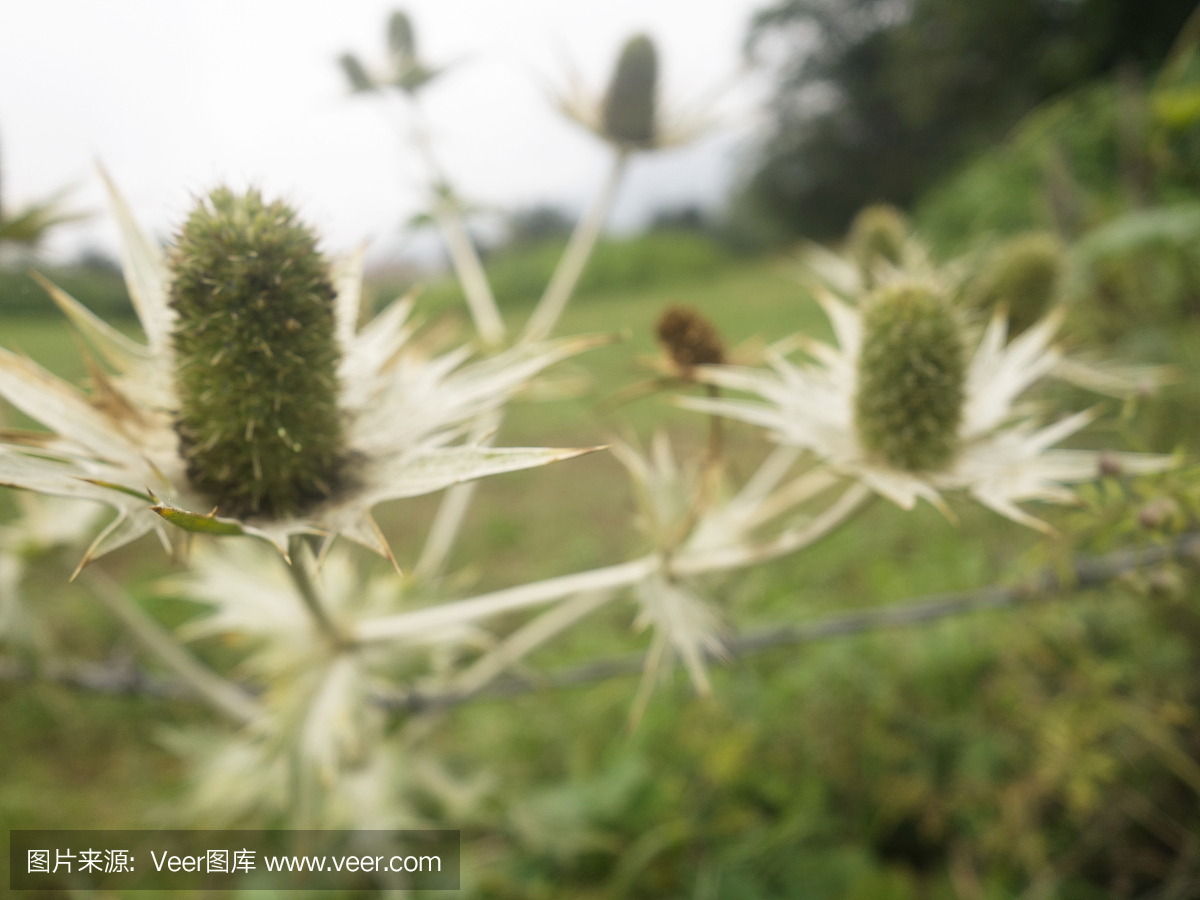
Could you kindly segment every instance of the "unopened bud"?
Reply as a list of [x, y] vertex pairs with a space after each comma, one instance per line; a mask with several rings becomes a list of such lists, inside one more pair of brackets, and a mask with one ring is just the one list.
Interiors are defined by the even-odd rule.
[[412, 60], [416, 55], [415, 35], [409, 17], [402, 11], [397, 10], [392, 13], [388, 26], [388, 43], [390, 52], [396, 60]]
[[352, 53], [345, 53], [338, 60], [350, 84], [352, 91], [357, 92], [368, 92], [376, 89], [375, 83], [359, 60]]
[[652, 41], [647, 35], [639, 35], [629, 39], [623, 47], [603, 103], [603, 131], [610, 140], [619, 145], [635, 148], [649, 148], [654, 146], [656, 137], [657, 75], [657, 53]]
[[1064, 250], [1057, 236], [1047, 233], [1031, 233], [1010, 239], [994, 251], [970, 290], [970, 301], [975, 307], [989, 312], [1002, 305], [1008, 310], [1010, 334], [1016, 335], [1032, 326], [1048, 312], [1055, 301], [1064, 261]]
[[888, 204], [875, 204], [864, 208], [855, 216], [848, 233], [847, 244], [851, 254], [863, 272], [868, 274], [874, 265], [882, 260], [897, 266], [901, 263], [904, 247], [908, 234], [908, 227], [905, 217], [898, 209]]

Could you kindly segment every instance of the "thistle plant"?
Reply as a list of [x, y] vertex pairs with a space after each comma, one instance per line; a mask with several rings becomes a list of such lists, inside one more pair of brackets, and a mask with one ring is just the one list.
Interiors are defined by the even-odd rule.
[[[1016, 401], [1032, 384], [1056, 372], [1064, 356], [1051, 342], [1063, 318], [1059, 311], [1008, 343], [1004, 316], [998, 312], [979, 336], [968, 360], [943, 278], [894, 284], [860, 297], [854, 306], [844, 303], [821, 281], [810, 288], [829, 318], [838, 342], [836, 347], [805, 337], [799, 343], [815, 361], [797, 364], [774, 352], [768, 370], [721, 366], [702, 370], [701, 379], [717, 387], [756, 394], [762, 399], [684, 398], [678, 402], [698, 411], [735, 418], [767, 428], [780, 441], [812, 453], [826, 465], [908, 510], [919, 497], [945, 509], [942, 491], [963, 490], [988, 507], [1020, 524], [1046, 529], [1045, 523], [1021, 509], [1017, 502], [1030, 499], [1070, 503], [1072, 496], [1062, 485], [1097, 477], [1101, 455], [1094, 452], [1049, 449], [1090, 422], [1097, 412], [1084, 410], [1046, 424], [1047, 412]], [[1130, 472], [1161, 471], [1172, 463], [1165, 457], [1114, 454], [1109, 457]]]
[[353, 53], [345, 53], [339, 58], [339, 62], [353, 90], [357, 92], [377, 91], [387, 87], [394, 87], [410, 95], [414, 95], [436, 77], [442, 70], [426, 65], [418, 55], [414, 26], [404, 11], [394, 11], [389, 19], [387, 30], [388, 58], [386, 67], [373, 73]]
[[[636, 723], [661, 678], [679, 660], [698, 694], [713, 692], [708, 667], [726, 657], [739, 624], [721, 594], [733, 573], [812, 548], [881, 495], [907, 511], [921, 498], [950, 514], [945, 495], [959, 494], [1027, 527], [1050, 530], [1024, 503], [1073, 504], [1072, 487], [1115, 467], [1126, 473], [1158, 473], [1173, 463], [1163, 456], [1055, 448], [1098, 415], [1093, 409], [1065, 415], [1028, 389], [1063, 372], [1064, 353], [1053, 343], [1063, 312], [1051, 309], [1012, 337], [1001, 301], [981, 329], [960, 304], [964, 285], [990, 283], [968, 261], [937, 267], [895, 213], [878, 209], [858, 222], [843, 254], [812, 247], [806, 255], [807, 288], [831, 321], [835, 344], [799, 334], [769, 345], [763, 365], [739, 365], [724, 336], [695, 309], [675, 305], [658, 316], [656, 329], [674, 385], [705, 395], [673, 397], [675, 404], [702, 415], [709, 440], [694, 452], [680, 451], [659, 431], [644, 452], [635, 439], [610, 441], [632, 484], [639, 551], [632, 558], [483, 592], [445, 573], [476, 479], [567, 459], [592, 450], [491, 446], [508, 402], [553, 364], [609, 340], [602, 336], [548, 340], [598, 238], [629, 155], [664, 145], [654, 46], [642, 35], [625, 45], [595, 122], [615, 154], [610, 177], [571, 240], [524, 332], [503, 321], [423, 128], [413, 133], [429, 165], [430, 189], [481, 339], [440, 355], [419, 352], [412, 297], [400, 297], [361, 328], [362, 254], [327, 259], [314, 233], [286, 203], [219, 187], [197, 203], [164, 254], [143, 232], [106, 176], [122, 239], [127, 282], [147, 343], [128, 339], [45, 279], [42, 283], [92, 352], [90, 391], [75, 388], [13, 353], [0, 351], [0, 394], [48, 430], [0, 432], [0, 484], [114, 507], [116, 516], [93, 541], [80, 566], [153, 531], [167, 547], [192, 551], [159, 592], [193, 599], [204, 611], [176, 633], [169, 632], [100, 571], [84, 571], [83, 581], [176, 676], [235, 723], [230, 730], [178, 733], [173, 742], [192, 765], [198, 822], [289, 819], [309, 826], [392, 827], [426, 824], [415, 781], [456, 791], [426, 747], [438, 706], [460, 701], [530, 664], [537, 651], [603, 607], [624, 604], [629, 625], [651, 632], [630, 719]], [[404, 572], [372, 514], [375, 505], [447, 489], [421, 548], [402, 548], [418, 562]], [[411, 24], [400, 14], [391, 20], [392, 78], [368, 82], [414, 97], [420, 84], [399, 77], [417, 66]], [[762, 428], [772, 447], [754, 466], [730, 466], [726, 418]], [[186, 640], [226, 637], [247, 651], [236, 670], [215, 671], [185, 648]], [[361, 563], [357, 543], [393, 563], [372, 571]], [[367, 84], [365, 69], [345, 66], [353, 84]]]

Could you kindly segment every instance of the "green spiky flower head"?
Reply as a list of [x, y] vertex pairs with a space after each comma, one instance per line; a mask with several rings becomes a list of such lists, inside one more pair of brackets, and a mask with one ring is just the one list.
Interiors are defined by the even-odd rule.
[[603, 103], [602, 118], [604, 134], [614, 143], [624, 146], [643, 149], [653, 147], [657, 136], [656, 121], [658, 53], [653, 42], [647, 35], [638, 35], [629, 39], [623, 47]]
[[973, 306], [990, 313], [1001, 305], [1008, 310], [1010, 333], [1015, 335], [1029, 328], [1048, 312], [1055, 299], [1064, 262], [1064, 249], [1060, 240], [1053, 234], [1035, 232], [1011, 238], [993, 252], [971, 288], [970, 299]]
[[855, 217], [848, 232], [847, 245], [851, 255], [864, 273], [869, 273], [877, 262], [884, 261], [897, 266], [901, 263], [905, 241], [908, 235], [908, 227], [905, 217], [898, 209], [888, 204], [875, 204], [863, 208]]
[[171, 304], [177, 315], [173, 337], [180, 405], [177, 428], [190, 486], [217, 506], [222, 515], [281, 518], [300, 514], [331, 495], [346, 478], [342, 423], [337, 403], [339, 350], [334, 333], [334, 292], [326, 265], [311, 231], [284, 202], [265, 203], [257, 190], [240, 195], [220, 187], [198, 204], [185, 222], [169, 255]]
[[892, 467], [912, 472], [937, 471], [951, 462], [958, 451], [958, 430], [962, 419], [965, 394], [966, 356], [956, 316], [943, 299], [923, 284], [912, 283], [889, 286], [874, 293], [864, 311], [862, 343], [858, 361], [854, 415], [858, 440], [868, 454]]

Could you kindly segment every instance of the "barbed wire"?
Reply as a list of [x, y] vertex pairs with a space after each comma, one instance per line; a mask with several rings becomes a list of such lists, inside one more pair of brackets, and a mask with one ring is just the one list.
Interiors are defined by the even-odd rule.
[[[724, 655], [705, 654], [710, 665], [727, 665], [740, 658], [772, 649], [862, 632], [913, 625], [973, 611], [1014, 605], [1084, 588], [1099, 586], [1137, 568], [1189, 557], [1200, 557], [1200, 533], [1191, 533], [1163, 545], [1141, 548], [1127, 548], [1101, 556], [1077, 558], [1065, 571], [1049, 567], [1025, 582], [1009, 586], [992, 585], [965, 591], [934, 594], [909, 599], [881, 607], [830, 616], [810, 622], [762, 627], [723, 641]], [[415, 712], [452, 706], [468, 701], [508, 697], [539, 690], [567, 688], [615, 677], [638, 674], [644, 670], [646, 654], [640, 653], [602, 659], [533, 676], [508, 673], [478, 690], [468, 693], [414, 691], [382, 700], [388, 707], [401, 711]]]
[[[726, 666], [737, 660], [778, 647], [798, 645], [851, 634], [916, 625], [956, 615], [1036, 601], [1100, 585], [1139, 568], [1187, 558], [1200, 558], [1200, 533], [1189, 533], [1165, 544], [1139, 548], [1127, 548], [1100, 556], [1078, 558], [1065, 568], [1048, 567], [1035, 576], [1013, 585], [991, 585], [969, 590], [917, 597], [880, 607], [829, 616], [814, 621], [762, 627], [725, 639], [723, 655], [707, 654], [709, 664]], [[637, 653], [610, 657], [540, 673], [506, 674], [471, 692], [413, 690], [376, 696], [376, 701], [393, 712], [413, 714], [446, 708], [468, 702], [510, 697], [533, 692], [568, 688], [643, 672], [647, 654]], [[174, 699], [194, 697], [196, 693], [185, 682], [149, 673], [126, 654], [101, 663], [82, 660], [41, 660], [36, 665], [0, 655], [0, 681], [47, 681], [107, 694], [137, 694]]]

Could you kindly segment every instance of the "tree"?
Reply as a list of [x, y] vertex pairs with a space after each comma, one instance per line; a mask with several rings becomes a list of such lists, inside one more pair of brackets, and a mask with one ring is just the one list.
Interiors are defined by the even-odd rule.
[[1149, 70], [1160, 64], [1195, 5], [1193, 0], [972, 0], [785, 0], [755, 16], [747, 42], [748, 52], [759, 53], [773, 40], [783, 42], [786, 54], [772, 105], [773, 123], [745, 187], [752, 203], [793, 230], [820, 237], [841, 233], [856, 210], [870, 202], [887, 201], [903, 207], [970, 153], [1001, 137], [1022, 115], [1052, 95], [1128, 63]]

